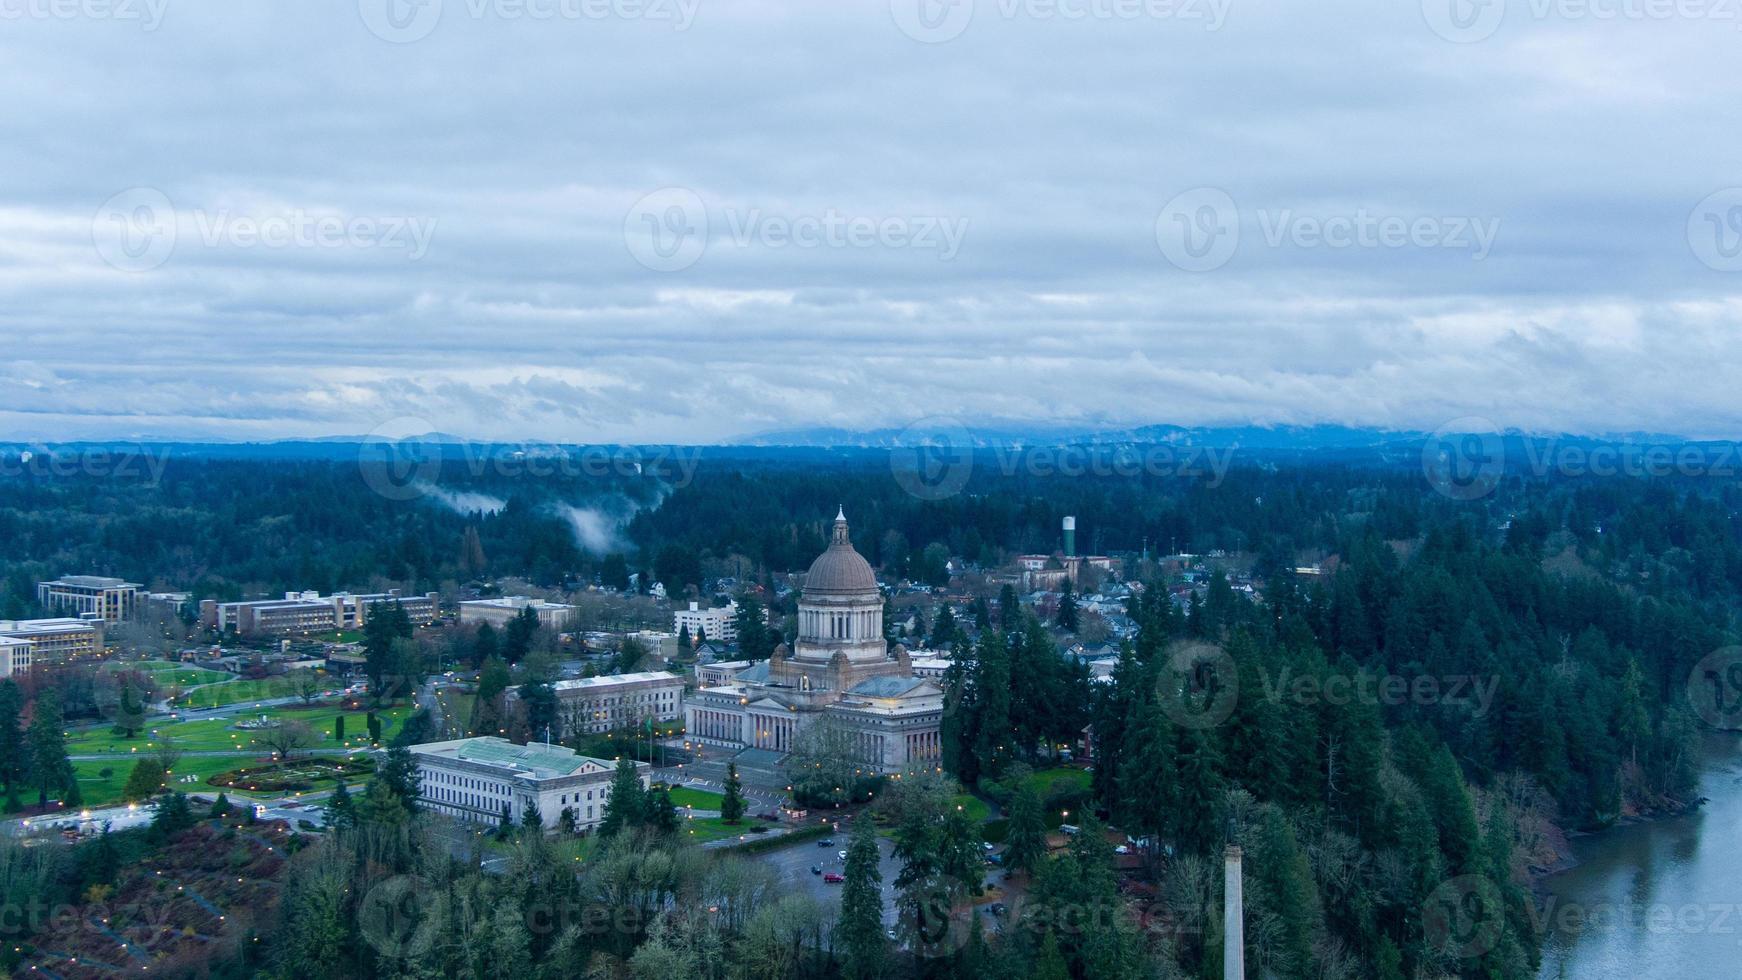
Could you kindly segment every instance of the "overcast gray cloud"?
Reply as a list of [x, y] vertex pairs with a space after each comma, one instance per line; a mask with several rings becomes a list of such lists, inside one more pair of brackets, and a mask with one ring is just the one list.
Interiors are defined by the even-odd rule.
[[1742, 45], [1742, 5], [1726, 0], [1404, 0], [1397, 2], [1238, 0], [317, 0], [262, 5], [199, 0], [0, 0], [0, 58], [7, 67], [0, 140], [0, 437], [299, 437], [419, 425], [478, 437], [709, 442], [773, 428], [899, 426], [922, 416], [1119, 423], [1327, 422], [1428, 429], [1467, 414], [1531, 429], [1741, 435], [1742, 143], [1732, 77]]

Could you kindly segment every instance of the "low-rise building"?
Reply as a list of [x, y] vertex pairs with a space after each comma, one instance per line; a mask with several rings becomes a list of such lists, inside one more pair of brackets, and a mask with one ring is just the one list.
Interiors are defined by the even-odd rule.
[[429, 624], [439, 616], [439, 594], [432, 592], [421, 595], [403, 595], [396, 589], [385, 593], [369, 594], [339, 593], [324, 597], [317, 591], [287, 592], [283, 599], [221, 603], [208, 599], [201, 602], [201, 618], [204, 623], [221, 631], [233, 630], [241, 634], [307, 634], [359, 629], [366, 623], [371, 607], [383, 603], [398, 603], [414, 624]]
[[942, 678], [953, 664], [952, 659], [934, 656], [915, 656], [910, 659], [912, 675], [916, 677], [937, 678]]
[[134, 617], [146, 599], [143, 585], [112, 577], [85, 575], [64, 575], [57, 580], [38, 582], [38, 602], [47, 609], [69, 612], [79, 618], [111, 623]]
[[488, 623], [499, 629], [530, 607], [537, 616], [541, 627], [559, 631], [567, 627], [574, 614], [574, 605], [550, 602], [525, 596], [502, 597], [459, 602], [461, 624]]
[[[561, 730], [551, 737], [565, 737], [578, 732], [597, 734], [633, 726], [650, 719], [657, 723], [676, 721], [682, 716], [684, 681], [680, 675], [664, 671], [651, 671], [626, 674], [561, 680], [552, 683], [558, 702], [558, 720]], [[510, 703], [518, 701], [518, 688], [509, 691]]]
[[682, 633], [686, 630], [692, 643], [703, 638], [735, 643], [737, 639], [736, 616], [738, 607], [734, 601], [723, 607], [704, 608], [697, 601], [691, 601], [686, 608], [674, 611], [674, 632]]
[[29, 620], [0, 621], [0, 637], [28, 641], [32, 647], [32, 663], [40, 665], [58, 665], [73, 661], [99, 658], [104, 651], [101, 623], [96, 621], [70, 618], [50, 618]]
[[[545, 829], [558, 827], [564, 809], [572, 811], [577, 829], [588, 830], [598, 827], [611, 793], [615, 762], [583, 756], [566, 747], [534, 743], [520, 746], [499, 737], [487, 736], [413, 745], [409, 748], [417, 766], [420, 806], [457, 819], [495, 826], [501, 822], [504, 811], [518, 824], [530, 802], [536, 806]], [[636, 765], [644, 789], [650, 781], [650, 766], [639, 761]]]
[[0, 678], [8, 678], [28, 674], [32, 660], [32, 645], [30, 641], [0, 636]]

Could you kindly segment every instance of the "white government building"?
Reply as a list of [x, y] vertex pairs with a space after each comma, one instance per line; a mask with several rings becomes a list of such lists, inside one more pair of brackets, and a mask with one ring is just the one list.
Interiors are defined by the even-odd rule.
[[[557, 699], [559, 729], [551, 734], [554, 739], [567, 738], [578, 732], [597, 734], [635, 726], [648, 720], [661, 723], [679, 720], [682, 716], [684, 678], [668, 671], [648, 671], [627, 674], [558, 680], [551, 684]], [[507, 693], [508, 703], [517, 706], [520, 700], [518, 688], [511, 688]]]
[[869, 563], [852, 547], [843, 511], [835, 520], [830, 547], [810, 566], [798, 606], [799, 635], [793, 649], [781, 643], [770, 659], [735, 672], [729, 681], [699, 689], [684, 701], [686, 733], [691, 740], [727, 747], [791, 751], [800, 732], [819, 718], [834, 719], [849, 732], [864, 764], [883, 773], [935, 766], [941, 758], [942, 690], [929, 679], [916, 676], [904, 646], [890, 650], [883, 635], [883, 599]]
[[[416, 762], [419, 781], [419, 803], [428, 810], [462, 820], [498, 826], [505, 804], [514, 822], [518, 825], [529, 801], [536, 802], [545, 828], [558, 827], [563, 809], [574, 811], [577, 829], [590, 830], [602, 821], [616, 766], [616, 762], [583, 756], [566, 747], [537, 743], [517, 745], [502, 738], [487, 736], [413, 745], [409, 749]], [[650, 766], [636, 762], [644, 789], [650, 783]]]
[[28, 675], [32, 661], [33, 644], [26, 640], [0, 636], [0, 678], [8, 678], [18, 675]]

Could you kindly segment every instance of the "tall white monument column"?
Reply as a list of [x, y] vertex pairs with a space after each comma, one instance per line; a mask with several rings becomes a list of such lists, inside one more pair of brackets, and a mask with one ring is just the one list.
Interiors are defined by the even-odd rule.
[[1240, 846], [1231, 844], [1225, 849], [1224, 952], [1224, 980], [1244, 980], [1243, 952], [1244, 948], [1243, 929], [1242, 852]]

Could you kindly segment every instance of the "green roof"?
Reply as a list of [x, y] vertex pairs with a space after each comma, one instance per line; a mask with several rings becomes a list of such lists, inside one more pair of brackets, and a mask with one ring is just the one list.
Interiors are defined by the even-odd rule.
[[536, 743], [521, 746], [498, 738], [479, 738], [469, 740], [456, 751], [456, 759], [495, 765], [513, 765], [526, 769], [541, 778], [569, 775], [591, 764], [609, 767], [610, 763], [577, 754], [574, 750], [560, 746]]

